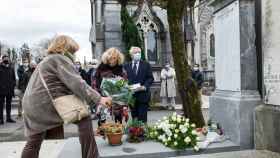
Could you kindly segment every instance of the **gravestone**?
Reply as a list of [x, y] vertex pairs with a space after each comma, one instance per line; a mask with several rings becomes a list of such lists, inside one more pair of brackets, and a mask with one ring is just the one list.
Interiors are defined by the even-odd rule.
[[215, 66], [216, 78], [216, 88], [214, 93], [210, 98], [210, 119], [220, 123], [226, 134], [229, 138], [243, 149], [253, 148], [254, 140], [253, 113], [256, 106], [260, 105], [261, 100], [258, 90], [257, 61], [255, 42], [255, 6], [253, 0], [215, 0], [212, 4], [215, 10], [214, 19], [215, 48], [216, 52]]
[[263, 65], [264, 91], [264, 104], [256, 108], [255, 113], [255, 145], [256, 149], [276, 151], [274, 152], [280, 152], [280, 88], [280, 53], [279, 55], [280, 45], [279, 40], [280, 34], [279, 30], [280, 26], [280, 9], [279, 11], [280, 1], [278, 0], [259, 0], [257, 4], [262, 11], [261, 17], [262, 39]]

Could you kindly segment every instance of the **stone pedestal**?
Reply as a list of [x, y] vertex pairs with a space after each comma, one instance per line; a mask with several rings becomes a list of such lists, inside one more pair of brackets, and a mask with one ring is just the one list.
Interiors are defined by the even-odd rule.
[[265, 105], [261, 105], [256, 108], [255, 113], [255, 148], [258, 150], [269, 150], [275, 152], [279, 152], [280, 154], [280, 107], [278, 106]]
[[279, 0], [258, 0], [256, 5], [259, 10], [261, 10], [261, 15], [257, 16], [260, 18], [257, 24], [261, 26], [262, 51], [263, 55], [263, 64], [264, 102], [267, 105], [262, 105], [258, 106], [255, 110], [255, 145], [256, 149], [265, 150], [269, 150], [280, 153], [280, 56], [279, 52], [280, 46], [279, 41], [280, 31], [279, 33], [280, 21], [280, 12], [279, 8], [280, 2]]
[[255, 107], [260, 104], [261, 100], [258, 90], [257, 61], [255, 43], [255, 8], [253, 0], [217, 0], [213, 2], [214, 10], [215, 8], [214, 25], [215, 43], [216, 57], [215, 61], [216, 83], [216, 89], [214, 95], [210, 99], [210, 119], [216, 122], [219, 122], [224, 130], [226, 135], [242, 149], [246, 149], [253, 148], [254, 145], [253, 114]]
[[216, 90], [214, 94], [210, 99], [210, 119], [219, 122], [222, 126], [226, 135], [229, 136], [230, 140], [237, 144], [243, 149], [248, 149], [253, 148], [254, 140], [253, 112], [256, 106], [260, 104], [260, 97], [257, 91], [249, 91], [235, 92]]

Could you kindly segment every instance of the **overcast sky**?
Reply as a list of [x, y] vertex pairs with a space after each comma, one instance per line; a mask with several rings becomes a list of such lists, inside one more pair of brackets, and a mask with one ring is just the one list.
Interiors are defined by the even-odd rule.
[[89, 32], [91, 23], [90, 18], [90, 0], [7, 0], [3, 0], [0, 5], [0, 40], [4, 41], [10, 45], [17, 47], [21, 46], [26, 41], [29, 45], [33, 45], [42, 39], [46, 38], [50, 38], [56, 34], [64, 34], [72, 36], [80, 45], [82, 47], [78, 53], [79, 58], [83, 60], [83, 56], [91, 57], [91, 47], [89, 41]]

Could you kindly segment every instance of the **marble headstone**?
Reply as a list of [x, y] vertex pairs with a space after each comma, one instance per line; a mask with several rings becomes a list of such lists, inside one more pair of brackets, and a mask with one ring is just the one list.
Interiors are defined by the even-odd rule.
[[237, 91], [241, 91], [240, 60], [240, 33], [239, 28], [240, 30], [239, 23], [239, 1], [236, 1], [215, 14], [214, 21], [215, 38], [216, 60], [216, 65], [215, 69], [216, 75], [216, 89], [222, 90]]
[[265, 103], [268, 104], [276, 105], [280, 105], [280, 52], [279, 54], [280, 48], [280, 11], [279, 7], [280, 5], [280, 1], [278, 0], [262, 0], [262, 46], [264, 61], [264, 70], [263, 68], [264, 76], [264, 89]]

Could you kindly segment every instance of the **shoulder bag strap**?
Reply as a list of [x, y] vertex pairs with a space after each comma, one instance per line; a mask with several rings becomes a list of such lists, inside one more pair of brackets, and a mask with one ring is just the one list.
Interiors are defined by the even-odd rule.
[[52, 102], [54, 103], [54, 99], [51, 94], [47, 85], [43, 77], [41, 71], [41, 67], [40, 69], [41, 65], [39, 63], [38, 68], [38, 70], [39, 76], [43, 84], [43, 85], [45, 88]]

